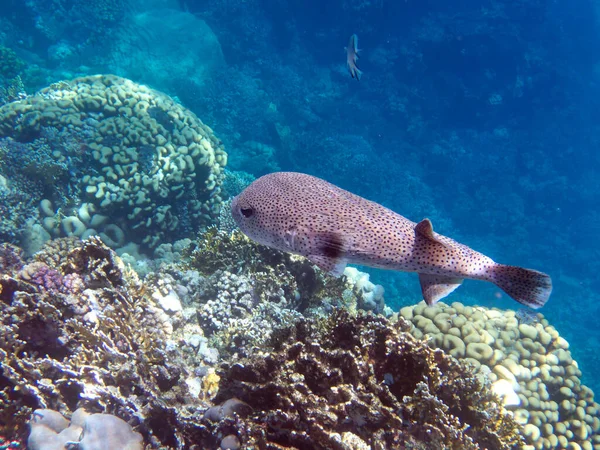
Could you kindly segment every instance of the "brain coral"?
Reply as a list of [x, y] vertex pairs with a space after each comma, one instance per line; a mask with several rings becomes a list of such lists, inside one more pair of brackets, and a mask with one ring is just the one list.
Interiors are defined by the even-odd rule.
[[78, 78], [71, 81], [56, 83], [23, 100], [7, 104], [0, 108], [0, 136], [9, 136], [21, 142], [29, 143], [34, 141], [47, 129], [52, 127], [72, 132], [82, 143], [77, 149], [55, 149], [54, 155], [57, 159], [80, 165], [73, 172], [80, 174], [79, 188], [88, 201], [95, 204], [101, 214], [120, 219], [125, 230], [136, 230], [136, 235], [130, 234], [132, 240], [141, 239], [143, 244], [152, 247], [180, 225], [180, 218], [193, 219], [202, 223], [218, 215], [221, 203], [220, 186], [227, 157], [222, 145], [210, 129], [193, 114], [166, 95], [126, 79], [111, 75], [97, 75]]
[[401, 315], [413, 323], [411, 333], [417, 337], [427, 337], [436, 346], [465, 361], [469, 361], [479, 372], [492, 381], [492, 389], [502, 398], [505, 405], [514, 415], [515, 419], [524, 425], [525, 445], [523, 450], [566, 448], [589, 450], [600, 448], [600, 405], [594, 401], [594, 393], [580, 381], [581, 373], [569, 350], [569, 344], [542, 315], [467, 306], [457, 302], [448, 305], [441, 302], [434, 307], [428, 307], [422, 302], [415, 306], [408, 306], [401, 309]]

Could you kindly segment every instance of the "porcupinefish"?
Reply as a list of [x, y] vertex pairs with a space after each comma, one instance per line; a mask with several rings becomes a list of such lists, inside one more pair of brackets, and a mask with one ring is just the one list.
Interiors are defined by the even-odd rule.
[[362, 75], [362, 71], [357, 67], [358, 55], [360, 50], [358, 48], [358, 38], [356, 34], [354, 34], [350, 37], [348, 45], [345, 49], [347, 58], [347, 65], [349, 72], [353, 78], [360, 80]]
[[418, 273], [424, 300], [430, 306], [452, 292], [466, 279], [484, 280], [494, 283], [516, 301], [535, 309], [542, 307], [549, 298], [552, 288], [551, 277], [538, 271], [495, 263], [492, 259], [452, 239], [434, 232], [429, 218], [415, 223], [381, 205], [351, 193], [321, 179], [305, 174], [289, 172], [277, 172], [260, 177], [232, 200], [231, 208], [232, 216], [244, 234], [256, 242], [283, 251], [301, 255], [325, 271], [337, 276], [341, 275], [347, 263], [386, 269]]

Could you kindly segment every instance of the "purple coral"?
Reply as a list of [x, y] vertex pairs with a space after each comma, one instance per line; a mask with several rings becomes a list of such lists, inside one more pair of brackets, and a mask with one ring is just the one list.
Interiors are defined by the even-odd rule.
[[63, 289], [63, 276], [56, 270], [41, 262], [35, 262], [27, 265], [20, 273], [21, 278], [41, 288], [46, 291], [55, 292], [61, 292]]
[[83, 291], [86, 287], [83, 279], [79, 274], [71, 273], [73, 274], [68, 274], [63, 277], [62, 284], [62, 288], [61, 290], [65, 293], [79, 293]]
[[78, 274], [68, 274], [63, 276], [58, 270], [50, 267], [46, 264], [40, 261], [26, 265], [20, 273], [20, 278], [30, 283], [39, 287], [40, 289], [50, 293], [61, 293], [66, 294], [82, 292], [86, 287], [83, 278]]

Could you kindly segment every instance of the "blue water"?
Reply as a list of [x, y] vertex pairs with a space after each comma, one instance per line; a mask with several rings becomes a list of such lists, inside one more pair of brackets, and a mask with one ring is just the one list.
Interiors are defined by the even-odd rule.
[[[415, 221], [429, 216], [436, 231], [459, 240], [501, 262], [543, 270], [553, 276], [554, 292], [543, 312], [569, 343], [589, 386], [600, 392], [598, 345], [600, 246], [599, 175], [600, 113], [600, 8], [591, 1], [492, 1], [334, 0], [328, 1], [242, 0], [175, 1], [109, 0], [104, 2], [5, 0], [0, 7], [0, 44], [13, 50], [28, 66], [21, 77], [29, 93], [64, 78], [97, 73], [116, 73], [167, 93], [195, 112], [222, 139], [230, 156], [230, 168], [258, 176], [278, 169], [311, 173], [382, 204]], [[415, 276], [372, 271], [372, 279], [386, 287], [386, 302], [395, 309], [421, 299]], [[449, 300], [517, 308], [516, 302], [497, 298], [494, 286], [468, 281]], [[352, 79], [346, 68], [344, 48], [353, 32], [359, 37], [361, 80]], [[249, 155], [258, 142], [263, 153]]]

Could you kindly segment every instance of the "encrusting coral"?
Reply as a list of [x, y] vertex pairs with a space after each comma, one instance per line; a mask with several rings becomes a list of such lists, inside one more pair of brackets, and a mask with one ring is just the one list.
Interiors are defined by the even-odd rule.
[[143, 440], [140, 434], [132, 430], [131, 426], [119, 418], [108, 414], [90, 414], [81, 407], [73, 413], [70, 422], [56, 411], [45, 409], [39, 409], [33, 412], [32, 417], [29, 423], [30, 431], [27, 441], [28, 450], [63, 450], [67, 448], [72, 448], [75, 443], [80, 450], [112, 449], [135, 450], [143, 450]]
[[[218, 215], [221, 203], [220, 188], [227, 159], [223, 146], [209, 127], [205, 125], [191, 112], [175, 102], [168, 96], [126, 79], [111, 75], [95, 75], [53, 84], [34, 95], [0, 107], [0, 135], [34, 147], [42, 142], [57, 163], [69, 162], [72, 171], [79, 174], [76, 188], [87, 198], [80, 198], [81, 204], [69, 205], [79, 209], [86, 200], [96, 207], [95, 215], [111, 217], [111, 222], [129, 231], [132, 239], [144, 236], [139, 243], [154, 248], [166, 235], [186, 228], [180, 221], [186, 219], [206, 224]], [[64, 225], [67, 234], [79, 230], [79, 238], [87, 228], [95, 228], [93, 221], [86, 223], [78, 213]], [[52, 233], [56, 228], [49, 224], [47, 230]]]

